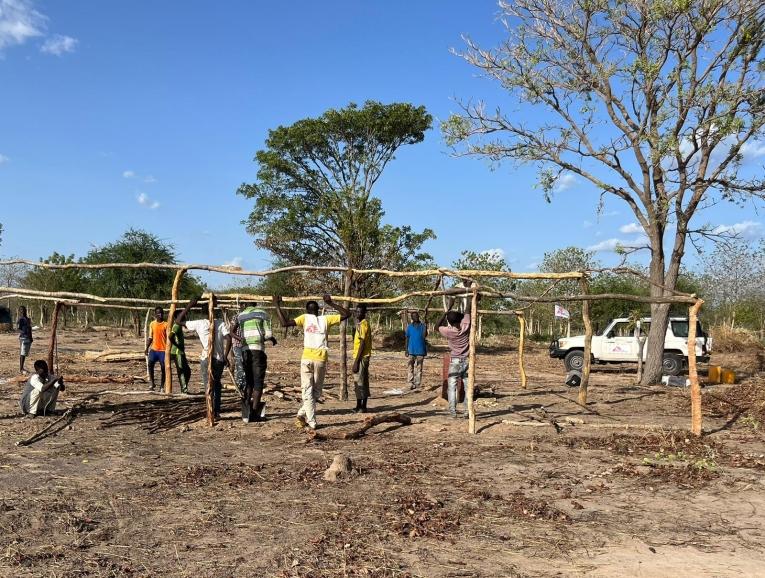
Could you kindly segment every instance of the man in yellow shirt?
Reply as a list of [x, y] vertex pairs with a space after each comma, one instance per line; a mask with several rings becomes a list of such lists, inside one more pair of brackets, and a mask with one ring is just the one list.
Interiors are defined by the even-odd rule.
[[306, 425], [312, 429], [316, 428], [315, 408], [316, 402], [321, 396], [326, 370], [326, 364], [328, 357], [328, 346], [327, 337], [329, 329], [350, 316], [350, 311], [340, 305], [333, 302], [330, 294], [324, 294], [323, 299], [325, 304], [337, 310], [340, 314], [332, 315], [319, 315], [319, 304], [315, 301], [308, 301], [306, 305], [306, 313], [294, 319], [288, 319], [281, 308], [281, 297], [274, 296], [274, 304], [281, 324], [284, 328], [297, 326], [302, 328], [304, 333], [304, 347], [300, 367], [302, 405], [296, 417], [301, 426]]
[[354, 361], [352, 369], [354, 375], [355, 391], [357, 403], [356, 407], [353, 411], [357, 413], [367, 413], [367, 401], [370, 395], [369, 388], [369, 365], [372, 349], [372, 337], [370, 327], [366, 318], [367, 308], [365, 304], [361, 303], [356, 306], [354, 313], [356, 321], [356, 329], [354, 339], [353, 357]]

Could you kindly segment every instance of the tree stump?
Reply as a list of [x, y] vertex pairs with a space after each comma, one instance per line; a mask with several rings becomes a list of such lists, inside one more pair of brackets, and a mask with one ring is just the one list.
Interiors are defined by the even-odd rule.
[[325, 472], [323, 477], [326, 481], [335, 482], [339, 479], [346, 478], [350, 476], [352, 472], [352, 463], [349, 457], [344, 454], [336, 454], [331, 465]]

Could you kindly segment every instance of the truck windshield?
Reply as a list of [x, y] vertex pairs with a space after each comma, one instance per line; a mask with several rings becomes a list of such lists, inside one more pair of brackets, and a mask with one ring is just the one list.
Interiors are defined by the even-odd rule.
[[[689, 325], [687, 320], [679, 320], [675, 321], [671, 321], [671, 326], [672, 332], [675, 337], [683, 338], [687, 338], [688, 336]], [[697, 322], [697, 327], [696, 329], [697, 337], [702, 337], [702, 330], [700, 322]]]

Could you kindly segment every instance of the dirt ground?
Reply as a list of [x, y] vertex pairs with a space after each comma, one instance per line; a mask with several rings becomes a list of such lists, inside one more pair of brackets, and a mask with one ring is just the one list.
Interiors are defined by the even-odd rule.
[[[634, 386], [635, 374], [625, 368], [597, 368], [593, 375], [588, 407], [576, 405], [576, 391], [564, 386], [562, 362], [549, 359], [541, 345], [528, 356], [529, 389], [520, 389], [515, 345], [483, 345], [477, 363], [479, 434], [468, 436], [466, 420], [449, 418], [439, 397], [442, 348], [435, 346], [425, 363], [425, 386], [421, 392], [407, 392], [405, 356], [397, 351], [376, 351], [371, 366], [373, 412], [401, 411], [412, 418], [412, 425], [378, 426], [356, 441], [311, 441], [293, 423], [298, 405], [300, 339], [291, 337], [269, 351], [268, 422], [244, 425], [238, 415], [235, 390], [225, 391], [223, 420], [212, 430], [201, 420], [168, 428], [141, 419], [144, 414], [169, 418], [203, 405], [197, 398], [105, 394], [84, 402], [94, 391], [141, 391], [146, 383], [78, 383], [72, 378], [58, 408], [81, 408], [53, 434], [27, 446], [16, 446], [59, 417], [19, 418], [16, 407], [21, 385], [8, 380], [17, 374], [18, 344], [15, 334], [1, 334], [0, 343], [0, 576], [389, 577], [646, 576], [762, 576], [765, 559], [765, 444], [757, 408], [743, 407], [737, 396], [743, 386], [754, 398], [765, 390], [765, 377], [751, 355], [740, 354], [714, 360], [740, 370], [744, 385], [707, 387], [705, 397], [705, 436], [699, 440], [688, 435], [689, 407], [686, 389]], [[59, 356], [63, 374], [139, 376], [145, 372], [142, 361], [90, 365], [81, 358], [84, 350], [141, 349], [140, 340], [112, 332], [64, 331], [60, 335]], [[363, 420], [339, 400], [338, 348], [336, 342], [318, 422], [328, 432]], [[352, 459], [353, 474], [335, 482], [324, 481], [323, 472], [341, 451]], [[47, 336], [37, 333], [31, 359], [43, 358]], [[199, 353], [198, 340], [189, 337], [192, 359]], [[198, 392], [198, 364], [192, 379]]]

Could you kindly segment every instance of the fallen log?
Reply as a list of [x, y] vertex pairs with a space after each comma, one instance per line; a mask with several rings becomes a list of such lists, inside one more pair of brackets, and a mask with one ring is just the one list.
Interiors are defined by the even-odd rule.
[[376, 415], [365, 418], [361, 425], [346, 429], [340, 430], [327, 430], [319, 431], [308, 429], [309, 439], [322, 441], [331, 439], [338, 440], [342, 440], [357, 439], [363, 436], [369, 429], [383, 423], [398, 423], [402, 425], [411, 425], [411, 418], [404, 414], [394, 413]]
[[[74, 384], [100, 384], [98, 383], [130, 384], [136, 382], [147, 382], [145, 376], [115, 375], [94, 375], [64, 374], [65, 383]], [[27, 381], [30, 376], [21, 375], [9, 379], [9, 382], [21, 384]]]
[[146, 359], [145, 355], [141, 352], [117, 351], [86, 351], [84, 355], [84, 361], [110, 362], [143, 361]]

